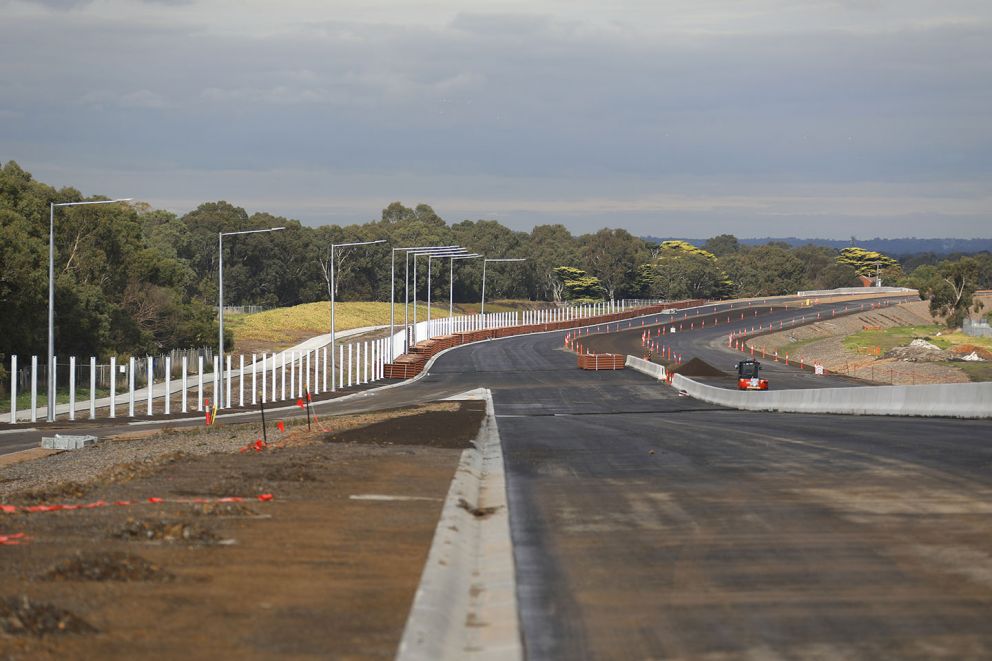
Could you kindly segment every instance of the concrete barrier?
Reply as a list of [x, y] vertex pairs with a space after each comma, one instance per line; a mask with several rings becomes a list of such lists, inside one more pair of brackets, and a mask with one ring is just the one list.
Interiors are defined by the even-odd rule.
[[659, 380], [665, 380], [667, 376], [666, 370], [664, 366], [631, 355], [626, 356], [626, 366], [630, 368]]
[[968, 418], [992, 418], [992, 382], [902, 386], [875, 386], [772, 391], [742, 391], [725, 389], [703, 384], [681, 375], [675, 374], [671, 385], [693, 397], [711, 403], [744, 410], [807, 413], [826, 413], [856, 415], [885, 415]]

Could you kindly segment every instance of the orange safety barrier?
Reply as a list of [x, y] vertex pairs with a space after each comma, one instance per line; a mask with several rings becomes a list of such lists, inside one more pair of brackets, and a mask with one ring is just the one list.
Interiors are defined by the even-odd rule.
[[626, 355], [620, 354], [580, 354], [578, 357], [578, 368], [586, 370], [617, 370], [625, 368], [626, 359]]

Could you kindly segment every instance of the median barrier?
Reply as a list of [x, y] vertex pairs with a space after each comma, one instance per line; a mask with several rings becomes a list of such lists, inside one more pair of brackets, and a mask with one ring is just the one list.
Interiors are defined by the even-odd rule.
[[628, 354], [625, 362], [626, 366], [659, 380], [665, 380], [667, 376], [666, 370], [664, 366]]
[[690, 396], [711, 403], [744, 410], [804, 413], [825, 413], [855, 415], [884, 415], [969, 418], [992, 418], [992, 382], [917, 385], [905, 386], [874, 386], [763, 391], [737, 391], [706, 385], [676, 373], [672, 381], [673, 388], [684, 391]]

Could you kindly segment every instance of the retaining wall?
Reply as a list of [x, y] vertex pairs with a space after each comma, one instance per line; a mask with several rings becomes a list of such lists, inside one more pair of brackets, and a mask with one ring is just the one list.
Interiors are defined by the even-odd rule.
[[902, 386], [874, 386], [771, 391], [743, 391], [724, 389], [703, 384], [681, 375], [675, 374], [672, 381], [673, 386], [698, 399], [720, 405], [744, 410], [807, 413], [827, 413], [857, 415], [886, 415], [969, 418], [992, 418], [992, 382]]

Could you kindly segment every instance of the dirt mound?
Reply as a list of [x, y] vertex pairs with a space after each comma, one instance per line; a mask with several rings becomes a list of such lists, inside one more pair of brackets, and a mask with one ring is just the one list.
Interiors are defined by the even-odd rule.
[[886, 358], [890, 358], [910, 362], [938, 362], [950, 360], [956, 357], [953, 353], [943, 350], [929, 342], [918, 338], [906, 346], [896, 347], [882, 355]]
[[56, 565], [42, 576], [42, 580], [61, 581], [120, 581], [124, 582], [139, 581], [168, 581], [175, 578], [173, 574], [139, 556], [120, 552], [110, 552], [85, 555], [80, 554]]
[[[960, 356], [964, 356], [963, 360], [969, 360], [968, 356], [972, 354], [976, 356], [978, 360], [992, 360], [992, 352], [986, 348], [971, 344], [965, 344], [961, 345], [957, 345], [950, 350]], [[975, 360], [976, 358], [970, 358], [970, 360]]]
[[32, 603], [27, 596], [0, 599], [0, 628], [7, 635], [32, 635], [40, 637], [46, 635], [96, 633], [95, 628], [71, 612], [49, 604]]
[[712, 377], [727, 376], [727, 374], [719, 370], [698, 358], [692, 358], [687, 362], [675, 369], [670, 371], [674, 373], [689, 377]]
[[258, 512], [254, 509], [241, 503], [236, 503], [229, 502], [225, 503], [204, 503], [198, 504], [187, 513], [192, 516], [242, 517], [249, 516], [258, 516]]
[[211, 530], [184, 521], [140, 520], [130, 518], [115, 536], [120, 539], [150, 541], [162, 541], [171, 542], [175, 541], [207, 543], [217, 542], [218, 538]]
[[485, 402], [466, 402], [456, 411], [431, 411], [401, 418], [388, 419], [374, 424], [324, 435], [323, 440], [327, 442], [340, 443], [361, 443], [391, 445], [415, 445], [444, 448], [468, 448], [476, 437], [485, 414]]

